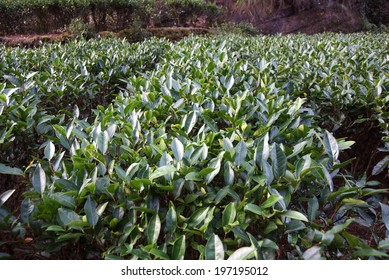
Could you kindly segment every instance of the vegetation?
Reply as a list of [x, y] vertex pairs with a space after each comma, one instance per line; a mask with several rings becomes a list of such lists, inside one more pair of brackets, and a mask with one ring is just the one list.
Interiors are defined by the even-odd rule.
[[[14, 211], [7, 207], [17, 189], [11, 188], [0, 194], [0, 230], [15, 237], [1, 240], [2, 257], [50, 258], [61, 253], [71, 258], [143, 259], [320, 259], [389, 258], [389, 208], [383, 182], [389, 162], [388, 153], [389, 57], [388, 34], [361, 34], [345, 35], [323, 34], [310, 37], [302, 35], [245, 37], [234, 35], [207, 37], [189, 37], [176, 43], [154, 39], [134, 44], [112, 39], [71, 42], [65, 45], [53, 44], [34, 49], [0, 47], [0, 175], [6, 178], [23, 177], [28, 188]], [[369, 135], [378, 146], [374, 158], [353, 159], [364, 135]], [[10, 244], [28, 242], [30, 246], [22, 252]], [[370, 166], [360, 171], [361, 162], [370, 160]]]
[[53, 32], [68, 25], [73, 21], [81, 21], [85, 24], [89, 24], [97, 31], [107, 30], [118, 31], [135, 25], [139, 25], [145, 27], [152, 22], [157, 26], [193, 26], [201, 18], [205, 19], [208, 25], [212, 25], [220, 10], [215, 4], [201, 0], [109, 0], [76, 0], [72, 1], [64, 0], [39, 0], [41, 1], [17, 0], [13, 1], [7, 0], [0, 0], [0, 11], [3, 15], [0, 20], [0, 34]]
[[[254, 0], [222, 0], [218, 1], [210, 0], [66, 0], [41, 0], [37, 1], [27, 0], [0, 0], [0, 35], [62, 33], [64, 29], [68, 31], [69, 26], [88, 28], [87, 36], [104, 31], [117, 32], [134, 28], [132, 37], [147, 38], [145, 28], [184, 27], [209, 28], [216, 25], [247, 27], [246, 31], [257, 33], [259, 29], [264, 34], [303, 32], [309, 34], [327, 31], [355, 32], [363, 30], [376, 30], [387, 31], [389, 2], [385, 0], [376, 1], [366, 0], [362, 1], [356, 0], [325, 0], [321, 1], [313, 0]], [[257, 30], [250, 30], [253, 26]]]

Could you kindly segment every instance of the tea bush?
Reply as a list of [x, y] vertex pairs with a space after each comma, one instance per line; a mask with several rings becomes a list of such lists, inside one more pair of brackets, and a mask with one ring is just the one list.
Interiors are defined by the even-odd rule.
[[[87, 248], [90, 258], [98, 256], [107, 259], [316, 259], [388, 258], [389, 205], [380, 181], [371, 180], [368, 173], [355, 177], [347, 169], [352, 159], [343, 157], [355, 143], [346, 138], [336, 137], [337, 130], [344, 129], [350, 137], [356, 130], [347, 119], [352, 118], [354, 123], [365, 122], [378, 127], [383, 135], [387, 135], [388, 77], [389, 58], [387, 34], [370, 35], [366, 34], [341, 35], [325, 34], [311, 37], [300, 35], [249, 38], [241, 36], [189, 37], [176, 43], [160, 40], [151, 40], [132, 45], [122, 41], [105, 40], [46, 46], [35, 50], [4, 50], [2, 88], [0, 97], [2, 110], [15, 110], [15, 114], [1, 114], [0, 129], [8, 140], [20, 129], [27, 131], [19, 107], [29, 104], [37, 118], [31, 132], [44, 123], [32, 161], [25, 171], [6, 165], [0, 166], [1, 173], [29, 176], [31, 188], [25, 192], [20, 214], [10, 212], [2, 206], [13, 190], [1, 194], [3, 226], [10, 225], [20, 237], [29, 232], [33, 234], [36, 248], [44, 257], [70, 247]], [[53, 58], [38, 65], [34, 57], [50, 53], [66, 55], [71, 69], [61, 80], [73, 85], [82, 77], [82, 83], [75, 87], [87, 103], [77, 104], [77, 95], [67, 95], [63, 106], [74, 113], [51, 112], [46, 102], [51, 95], [51, 75], [42, 75], [47, 68], [53, 73], [62, 73], [63, 64]], [[16, 64], [25, 73], [37, 72], [25, 77], [32, 85], [23, 90], [15, 86], [13, 68]], [[102, 96], [102, 87], [112, 79], [116, 83], [109, 91], [115, 99], [102, 105], [86, 106]], [[9, 102], [25, 95], [31, 87], [36, 89], [28, 101], [18, 101], [13, 109]], [[387, 160], [376, 165], [374, 173], [387, 172]], [[368, 237], [360, 234], [360, 229], [370, 232]], [[88, 107], [94, 114], [82, 113]], [[382, 150], [387, 139], [382, 137]], [[74, 68], [85, 72], [70, 71]]]

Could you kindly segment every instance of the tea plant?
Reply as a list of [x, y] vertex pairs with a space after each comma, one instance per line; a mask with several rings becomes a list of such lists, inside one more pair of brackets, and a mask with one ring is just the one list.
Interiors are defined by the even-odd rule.
[[[54, 45], [25, 52], [32, 55], [66, 52], [67, 64], [62, 64], [62, 59], [29, 64], [29, 57], [13, 55], [24, 51], [16, 49], [9, 52], [7, 66], [4, 75], [13, 69], [29, 69], [40, 66], [29, 79], [36, 89], [30, 103], [39, 112], [38, 125], [45, 118], [45, 130], [41, 131], [35, 156], [25, 172], [5, 165], [1, 167], [3, 172], [29, 176], [31, 189], [25, 192], [20, 214], [12, 223], [34, 233], [36, 248], [45, 256], [72, 246], [87, 248], [88, 257], [139, 259], [314, 259], [387, 258], [389, 221], [388, 207], [385, 203], [385, 189], [362, 173], [355, 178], [347, 169], [353, 159], [343, 157], [357, 142], [335, 136], [340, 128], [352, 135], [355, 127], [347, 119], [378, 125], [383, 136], [387, 131], [388, 81], [388, 60], [387, 35], [338, 35], [324, 34], [319, 36], [251, 37], [233, 36], [211, 37], [189, 37], [175, 44], [162, 40], [150, 40], [133, 45], [120, 41], [108, 40], [72, 43], [64, 46]], [[47, 89], [54, 84], [49, 75], [43, 75], [48, 66], [58, 75], [56, 83], [76, 84], [75, 95], [53, 95], [67, 101], [60, 106], [74, 113], [56, 113], [50, 109], [48, 100], [52, 93]], [[3, 76], [2, 106], [7, 109], [10, 96], [24, 95], [7, 76]], [[1, 115], [1, 125], [7, 131], [21, 116]], [[101, 98], [102, 90], [107, 83], [112, 99], [99, 106], [95, 98]], [[374, 169], [374, 173], [386, 172], [387, 160], [382, 160]], [[369, 231], [369, 237], [360, 235], [355, 228]], [[62, 77], [62, 65], [69, 65], [68, 73]], [[1, 195], [2, 199], [10, 197], [11, 191]], [[80, 44], [89, 48], [80, 53]], [[86, 104], [76, 102], [80, 96]], [[90, 100], [85, 98], [85, 93], [91, 93]]]

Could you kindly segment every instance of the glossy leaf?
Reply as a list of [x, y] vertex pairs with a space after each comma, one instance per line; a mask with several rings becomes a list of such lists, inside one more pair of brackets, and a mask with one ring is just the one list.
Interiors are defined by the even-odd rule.
[[273, 174], [276, 180], [277, 179], [285, 175], [287, 164], [286, 156], [284, 152], [282, 151], [281, 147], [277, 144], [276, 144], [273, 149], [271, 155], [272, 162], [272, 166]]
[[264, 173], [266, 177], [266, 182], [268, 186], [270, 186], [274, 179], [274, 177], [273, 170], [271, 166], [267, 161], [263, 161], [262, 164]]
[[225, 82], [224, 86], [225, 86], [227, 90], [229, 90], [233, 87], [235, 80], [233, 76], [228, 76], [225, 80]]
[[198, 226], [199, 224], [203, 222], [207, 215], [209, 210], [209, 207], [204, 207], [195, 211], [190, 217], [188, 221], [188, 225], [190, 228], [194, 228]]
[[372, 171], [372, 175], [377, 175], [381, 173], [385, 168], [389, 167], [389, 156], [386, 156], [379, 162], [375, 165]]
[[197, 121], [197, 116], [196, 112], [191, 111], [187, 116], [184, 126], [185, 131], [188, 135], [191, 132], [195, 125]]
[[283, 199], [283, 197], [277, 194], [273, 194], [271, 195], [267, 198], [265, 202], [262, 203], [260, 207], [263, 209], [265, 209], [271, 207], [277, 203], [279, 201]]
[[161, 227], [161, 223], [160, 219], [158, 215], [154, 215], [150, 220], [147, 226], [147, 240], [148, 244], [155, 244], [157, 241], [160, 233]]
[[95, 228], [96, 224], [98, 223], [99, 217], [99, 216], [96, 209], [97, 205], [97, 203], [89, 196], [88, 196], [84, 206], [84, 210], [86, 214], [89, 225], [93, 228]]
[[41, 194], [43, 194], [45, 190], [46, 186], [46, 175], [43, 169], [39, 163], [36, 167], [34, 172], [32, 176], [32, 183], [35, 190], [37, 192]]
[[208, 184], [212, 182], [212, 181], [216, 176], [219, 172], [221, 167], [221, 158], [219, 157], [212, 159], [208, 167], [214, 169], [214, 171], [213, 171], [207, 175], [206, 176], [205, 178]]
[[266, 214], [262, 208], [257, 205], [253, 204], [247, 204], [244, 208], [245, 211], [248, 211], [253, 213], [257, 215], [264, 216], [266, 216]]
[[110, 137], [107, 131], [102, 131], [104, 132], [100, 132], [97, 139], [97, 143], [99, 151], [100, 151], [103, 155], [107, 153]]
[[317, 213], [319, 209], [319, 204], [318, 200], [314, 195], [308, 202], [308, 217], [309, 221], [313, 222], [316, 219]]
[[249, 247], [243, 247], [238, 249], [229, 256], [228, 260], [245, 260], [253, 258], [254, 254], [255, 248]]
[[63, 208], [59, 208], [58, 211], [59, 217], [62, 224], [66, 226], [73, 222], [77, 222], [82, 220], [81, 219], [79, 215], [75, 212], [74, 211]]
[[218, 235], [214, 234], [208, 239], [205, 249], [205, 259], [208, 260], [224, 260], [224, 249], [223, 244]]
[[235, 160], [234, 160], [236, 165], [239, 166], [240, 166], [244, 165], [247, 154], [247, 146], [245, 142], [241, 140], [235, 148], [236, 153], [235, 156]]
[[317, 246], [313, 246], [304, 252], [303, 257], [304, 260], [320, 260], [322, 259], [321, 254], [321, 247]]
[[176, 240], [174, 243], [172, 251], [172, 259], [177, 260], [183, 260], [185, 256], [186, 246], [186, 238], [184, 234], [177, 239]]
[[184, 155], [184, 147], [182, 143], [179, 139], [175, 138], [174, 138], [172, 142], [172, 143], [171, 147], [175, 158], [177, 159], [175, 160], [181, 161]]
[[224, 181], [226, 186], [230, 186], [233, 185], [235, 178], [235, 174], [233, 170], [230, 162], [226, 162], [224, 165]]
[[231, 202], [232, 203], [229, 203], [225, 209], [224, 209], [222, 217], [222, 226], [227, 226], [231, 224], [235, 221], [236, 215], [236, 211], [235, 204]]
[[170, 206], [170, 207], [167, 213], [166, 218], [166, 228], [168, 232], [172, 234], [173, 233], [175, 232], [177, 225], [177, 215], [174, 206]]
[[0, 195], [0, 206], [2, 206], [12, 195], [15, 191], [15, 189], [11, 189], [13, 190], [9, 190], [4, 192]]
[[0, 163], [0, 174], [16, 175], [20, 176], [24, 176], [24, 172], [20, 169], [15, 167], [11, 167]]
[[332, 134], [327, 131], [325, 131], [324, 140], [323, 138], [324, 143], [324, 146], [326, 151], [329, 156], [330, 160], [330, 166], [332, 166], [334, 162], [338, 159], [339, 153], [339, 147], [337, 142], [335, 138]]
[[55, 153], [55, 148], [54, 144], [50, 141], [49, 142], [46, 146], [44, 150], [44, 154], [46, 159], [50, 161], [53, 157]]
[[308, 222], [308, 220], [306, 216], [300, 212], [292, 210], [289, 210], [281, 214], [281, 216], [282, 216], [293, 219], [298, 220], [305, 221], [303, 222]]
[[157, 168], [149, 177], [149, 180], [154, 180], [165, 175], [168, 175], [172, 173], [176, 172], [176, 168], [174, 166], [166, 165], [167, 166], [162, 166]]

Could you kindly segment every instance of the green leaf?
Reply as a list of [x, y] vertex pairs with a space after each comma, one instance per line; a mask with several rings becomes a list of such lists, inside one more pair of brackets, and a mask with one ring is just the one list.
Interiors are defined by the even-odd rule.
[[96, 210], [97, 203], [88, 195], [87, 199], [84, 206], [84, 210], [86, 214], [88, 223], [93, 227], [91, 228], [95, 228], [95, 227], [98, 222], [99, 218], [99, 216]]
[[266, 182], [268, 186], [270, 186], [274, 179], [274, 177], [273, 173], [272, 168], [268, 162], [267, 161], [263, 161], [262, 164], [264, 173], [265, 173], [266, 178]]
[[43, 194], [44, 191], [46, 187], [46, 175], [43, 169], [40, 164], [39, 162], [32, 176], [32, 183], [35, 190], [37, 192], [41, 194]]
[[160, 233], [161, 226], [161, 222], [159, 217], [156, 213], [151, 219], [149, 222], [149, 224], [147, 226], [147, 238], [148, 244], [156, 244], [157, 241]]
[[235, 175], [230, 162], [228, 160], [224, 165], [224, 181], [226, 186], [232, 186], [234, 182], [235, 178]]
[[214, 168], [204, 168], [198, 172], [198, 175], [202, 177], [203, 177], [209, 174], [215, 170]]
[[255, 248], [251, 247], [243, 247], [241, 248], [232, 253], [228, 259], [229, 260], [245, 260], [250, 259], [254, 257]]
[[56, 192], [58, 193], [53, 193], [53, 197], [57, 202], [63, 206], [67, 207], [68, 208], [73, 208], [76, 206], [76, 202], [74, 197], [60, 192]]
[[245, 211], [248, 211], [261, 216], [267, 217], [268, 215], [264, 210], [257, 205], [253, 204], [247, 204], [244, 208]]
[[59, 154], [56, 158], [52, 166], [52, 167], [54, 171], [57, 171], [59, 167], [63, 157], [65, 154], [65, 152], [63, 152]]
[[213, 168], [215, 170], [211, 172], [212, 173], [207, 174], [205, 178], [208, 184], [214, 179], [219, 172], [221, 167], [221, 158], [219, 155], [217, 158], [213, 158], [210, 162], [209, 164], [209, 168]]
[[246, 144], [243, 140], [239, 142], [235, 149], [236, 153], [234, 161], [237, 166], [242, 166], [244, 165], [247, 154], [247, 146]]
[[49, 161], [52, 159], [55, 153], [55, 148], [54, 144], [50, 141], [49, 142], [46, 146], [44, 150], [44, 154], [46, 159]]
[[272, 162], [272, 168], [275, 179], [277, 179], [285, 175], [287, 165], [287, 161], [286, 156], [282, 149], [281, 149], [280, 145], [276, 144], [272, 150], [271, 156]]
[[95, 159], [104, 165], [106, 164], [105, 159], [103, 155], [96, 151], [95, 146], [92, 144], [90, 144], [86, 146], [84, 150], [84, 154], [89, 158], [93, 158]]
[[223, 146], [226, 152], [228, 152], [232, 150], [233, 149], [233, 145], [229, 139], [228, 138], [224, 138], [223, 141]]
[[305, 224], [302, 222], [298, 220], [292, 220], [286, 225], [286, 229], [285, 233], [289, 233], [297, 231], [299, 231], [306, 228]]
[[380, 203], [381, 209], [382, 219], [384, 223], [387, 230], [389, 231], [389, 206], [384, 204]]
[[330, 163], [329, 161], [330, 167], [331, 167], [338, 158], [339, 154], [339, 147], [337, 142], [335, 138], [332, 134], [327, 131], [326, 130], [324, 137], [324, 146], [327, 153], [330, 159]]
[[166, 175], [173, 173], [177, 171], [175, 167], [170, 165], [165, 165], [167, 166], [162, 166], [158, 168], [149, 176], [149, 180], [151, 180], [151, 181], [155, 179], [163, 176]]
[[189, 173], [185, 176], [185, 180], [190, 181], [200, 181], [204, 180], [200, 177], [199, 173], [195, 172], [191, 172]]
[[[153, 255], [158, 258], [156, 259], [166, 260], [170, 260], [169, 256], [164, 252], [154, 247], [148, 252]], [[142, 259], [146, 259], [144, 256]]]
[[182, 143], [179, 139], [175, 138], [174, 138], [172, 142], [172, 143], [171, 147], [175, 158], [177, 159], [175, 160], [181, 161], [183, 159], [184, 153], [184, 147]]
[[304, 260], [322, 260], [323, 258], [321, 256], [321, 247], [317, 246], [313, 246], [304, 252], [303, 256], [302, 256]]
[[0, 174], [16, 175], [20, 176], [24, 176], [24, 172], [21, 169], [17, 168], [13, 168], [8, 166], [1, 163], [0, 164]]
[[321, 166], [323, 172], [324, 178], [325, 179], [327, 183], [330, 188], [331, 191], [335, 190], [334, 189], [334, 185], [331, 175], [325, 166], [321, 164], [320, 166]]
[[59, 208], [58, 211], [59, 217], [62, 224], [66, 226], [75, 221], [81, 221], [81, 219], [77, 213], [71, 210], [63, 208]]
[[64, 228], [58, 225], [53, 225], [49, 226], [46, 230], [47, 231], [62, 232], [66, 231], [65, 230]]
[[110, 138], [110, 137], [107, 131], [102, 131], [104, 132], [100, 132], [97, 139], [97, 146], [99, 150], [103, 155], [106, 154], [107, 150], [108, 150], [108, 146]]
[[184, 128], [185, 131], [188, 135], [191, 132], [195, 125], [197, 121], [197, 116], [196, 112], [193, 112], [193, 111], [188, 114], [185, 121]]
[[205, 259], [208, 260], [224, 260], [224, 251], [223, 244], [218, 235], [214, 234], [209, 238], [209, 239], [206, 245], [205, 250]]
[[387, 156], [384, 158], [379, 162], [375, 165], [372, 171], [372, 175], [377, 175], [381, 173], [385, 168], [389, 166], [389, 156]]
[[233, 87], [234, 83], [235, 80], [233, 76], [232, 75], [227, 77], [226, 78], [224, 84], [225, 87], [228, 91]]
[[171, 205], [167, 213], [166, 218], [166, 228], [167, 232], [171, 234], [175, 232], [177, 225], [177, 215], [175, 209], [173, 205]]
[[362, 249], [357, 251], [352, 254], [353, 257], [376, 257], [389, 258], [389, 255], [387, 254], [374, 249]]
[[79, 233], [66, 233], [68, 234], [61, 235], [58, 237], [58, 241], [60, 241], [72, 239], [77, 239], [77, 238], [82, 236], [85, 234]]
[[263, 139], [263, 143], [262, 156], [262, 161], [267, 161], [269, 157], [270, 153], [269, 138], [269, 133], [266, 133]]
[[183, 235], [179, 237], [174, 243], [172, 251], [172, 259], [177, 260], [183, 260], [185, 256], [186, 244], [186, 239], [185, 235]]
[[308, 222], [308, 220], [305, 215], [297, 211], [291, 210], [289, 210], [284, 213], [281, 213], [281, 216], [297, 220], [302, 220], [300, 221]]
[[204, 207], [195, 211], [191, 216], [188, 221], [188, 227], [190, 228], [194, 228], [198, 226], [199, 224], [203, 222], [206, 217], [209, 210], [209, 207]]
[[98, 216], [101, 216], [104, 212], [106, 208], [106, 207], [108, 204], [108, 202], [106, 202], [100, 205], [96, 208], [96, 213], [97, 211]]
[[283, 197], [277, 194], [273, 194], [269, 196], [267, 200], [263, 203], [262, 203], [260, 208], [265, 209], [271, 207], [277, 203], [279, 201], [283, 199]]
[[222, 217], [222, 225], [223, 227], [227, 226], [231, 224], [235, 221], [236, 215], [236, 210], [235, 205], [232, 201], [231, 203], [229, 203], [225, 209], [224, 209]]
[[334, 227], [333, 226], [331, 230], [327, 231], [328, 234], [336, 234], [342, 231], [348, 227], [354, 220], [355, 219], [351, 218], [346, 221], [346, 222], [342, 224], [336, 225]]
[[203, 114], [201, 115], [203, 119], [205, 124], [215, 133], [219, 132], [219, 129], [216, 122], [210, 117], [205, 114]]
[[316, 218], [317, 214], [317, 212], [319, 209], [319, 203], [317, 198], [315, 197], [317, 196], [313, 196], [308, 202], [308, 217], [309, 221], [313, 222]]
[[4, 192], [0, 195], [0, 206], [2, 206], [11, 196], [15, 191], [15, 189], [11, 189], [13, 190], [9, 190]]
[[56, 179], [54, 183], [55, 186], [61, 188], [61, 189], [70, 191], [77, 190], [80, 188], [72, 182], [68, 180], [64, 179]]
[[241, 239], [245, 241], [246, 242], [250, 242], [250, 241], [249, 237], [244, 229], [240, 226], [234, 226], [236, 227], [232, 227], [231, 230], [234, 234], [235, 239]]

